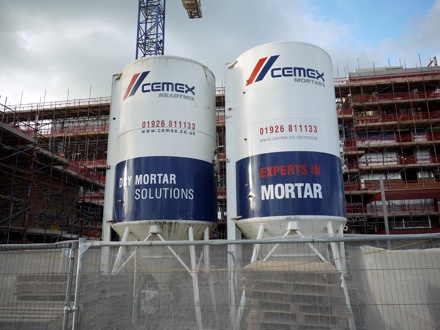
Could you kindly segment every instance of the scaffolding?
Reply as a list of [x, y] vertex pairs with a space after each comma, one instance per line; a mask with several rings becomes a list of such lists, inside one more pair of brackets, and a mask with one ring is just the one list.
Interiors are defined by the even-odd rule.
[[[349, 74], [347, 78], [335, 79], [335, 91], [344, 165], [343, 164], [348, 223], [352, 233], [384, 233], [384, 213], [389, 213], [391, 233], [418, 233], [439, 231], [439, 216], [440, 180], [439, 176], [440, 146], [440, 69], [436, 66], [419, 68], [405, 68], [401, 67], [361, 69]], [[384, 179], [386, 205], [382, 205], [379, 180]]]
[[225, 129], [225, 91], [224, 87], [216, 87], [216, 120], [217, 156], [216, 172], [217, 174], [217, 196], [218, 218], [218, 225], [216, 230], [214, 233], [214, 238], [221, 238], [225, 239], [227, 237], [226, 232], [227, 201], [226, 196], [226, 142], [225, 140], [226, 136]]
[[50, 242], [81, 237], [99, 238], [101, 233], [103, 194], [105, 179], [109, 98], [92, 99], [33, 104], [14, 106], [1, 105], [0, 146], [0, 165], [2, 169], [0, 193], [0, 239], [2, 243], [27, 242]]

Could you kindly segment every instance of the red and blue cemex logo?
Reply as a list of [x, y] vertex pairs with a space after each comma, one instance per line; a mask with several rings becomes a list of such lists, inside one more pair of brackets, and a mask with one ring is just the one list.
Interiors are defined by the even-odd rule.
[[266, 76], [270, 76], [272, 78], [293, 77], [295, 83], [303, 83], [319, 85], [325, 88], [324, 72], [321, 72], [316, 69], [312, 68], [288, 66], [282, 67], [274, 67], [275, 63], [280, 56], [281, 55], [272, 55], [274, 56], [260, 58], [252, 71], [250, 76], [246, 82], [246, 86], [256, 83], [263, 80]]
[[123, 99], [124, 100], [128, 97], [133, 96], [139, 88], [142, 83], [150, 71], [146, 71], [141, 73], [136, 73], [131, 79], [124, 96]]
[[134, 74], [129, 83], [124, 95], [123, 100], [136, 94], [136, 92], [140, 89], [142, 93], [159, 92], [157, 97], [167, 98], [171, 98], [184, 99], [194, 101], [195, 91], [195, 86], [187, 85], [189, 84], [179, 82], [161, 81], [148, 82], [144, 83], [145, 79], [151, 71], [145, 71], [143, 72]]
[[251, 75], [247, 81], [246, 86], [250, 85], [251, 84], [255, 81], [256, 82], [263, 80], [267, 73], [275, 62], [278, 59], [279, 55], [274, 55], [269, 58], [269, 61], [267, 57], [266, 57], [259, 59], [251, 74]]

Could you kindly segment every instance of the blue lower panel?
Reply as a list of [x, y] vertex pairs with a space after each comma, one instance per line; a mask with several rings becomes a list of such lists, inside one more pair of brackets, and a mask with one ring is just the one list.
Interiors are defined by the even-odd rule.
[[236, 163], [237, 182], [237, 215], [243, 218], [298, 215], [317, 216], [336, 216], [345, 217], [345, 200], [340, 159], [336, 156], [324, 153], [300, 151], [302, 152], [281, 152], [258, 155], [243, 159]]
[[115, 203], [114, 212], [114, 218], [116, 222], [143, 220], [184, 220], [217, 221], [216, 206], [216, 188], [212, 164], [200, 160], [176, 157], [144, 157], [127, 160], [116, 165], [114, 198]]

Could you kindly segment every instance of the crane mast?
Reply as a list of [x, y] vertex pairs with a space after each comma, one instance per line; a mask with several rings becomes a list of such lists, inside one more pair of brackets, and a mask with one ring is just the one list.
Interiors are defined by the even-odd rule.
[[[165, 14], [166, 0], [139, 0], [138, 9], [138, 17], [137, 34], [136, 59], [147, 56], [160, 55], [164, 55], [165, 29]], [[187, 12], [190, 19], [202, 17], [200, 2], [200, 0], [182, 0], [182, 3]]]
[[136, 55], [136, 59], [147, 56], [160, 55], [164, 54], [165, 21], [165, 10], [166, 0], [139, 0], [138, 11], [137, 42]]

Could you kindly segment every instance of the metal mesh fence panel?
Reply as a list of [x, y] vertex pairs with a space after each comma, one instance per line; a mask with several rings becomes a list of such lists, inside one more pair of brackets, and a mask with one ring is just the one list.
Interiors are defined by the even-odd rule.
[[[232, 243], [225, 241], [195, 242], [134, 242], [118, 243], [80, 242], [75, 261], [74, 278], [71, 293], [66, 292], [69, 272], [69, 261], [65, 249], [0, 251], [0, 329], [228, 329], [262, 330], [267, 329], [440, 329], [440, 239], [434, 234], [386, 240], [382, 237], [364, 237], [322, 238], [310, 240], [267, 240]], [[338, 247], [342, 254], [335, 258], [334, 247]], [[66, 295], [68, 308], [64, 315]]]
[[[230, 307], [229, 300], [229, 273], [227, 255], [227, 246], [206, 247], [202, 246], [139, 246], [98, 248], [89, 248], [83, 261], [83, 278], [81, 286], [80, 327], [86, 329], [120, 329], [124, 327], [135, 329], [231, 329], [229, 318]], [[191, 260], [191, 249], [193, 249], [196, 260]]]
[[349, 273], [359, 315], [362, 319], [361, 325], [368, 329], [440, 329], [440, 254], [439, 241], [421, 240], [419, 241], [394, 241], [388, 247], [367, 245], [356, 245], [352, 244], [348, 247]]
[[[93, 269], [102, 274], [104, 265], [105, 280], [97, 281], [102, 285], [106, 283], [107, 296], [97, 308], [103, 308], [108, 300], [107, 323], [101, 328], [110, 329], [124, 327], [133, 329], [439, 329], [440, 303], [438, 292], [440, 285], [440, 266], [439, 241], [430, 239], [395, 240], [388, 242], [383, 239], [365, 241], [361, 238], [335, 243], [344, 248], [345, 256], [339, 260], [335, 260], [330, 247], [331, 239], [309, 243], [283, 242], [275, 244], [265, 242], [261, 244], [171, 245], [152, 246], [142, 245], [90, 249], [84, 263], [84, 274]], [[93, 309], [81, 308], [81, 325], [91, 325], [90, 318], [99, 314]], [[81, 291], [81, 301], [96, 299], [94, 290]], [[101, 251], [105, 251], [105, 264]], [[92, 260], [88, 266], [86, 260]], [[321, 251], [321, 258], [316, 255]]]
[[49, 249], [40, 246], [29, 245], [14, 248], [10, 246], [3, 247], [0, 251], [0, 329], [31, 329], [40, 330], [62, 329], [64, 322], [64, 311], [69, 273], [69, 254], [70, 246], [54, 246]]

